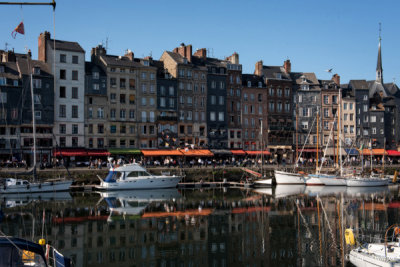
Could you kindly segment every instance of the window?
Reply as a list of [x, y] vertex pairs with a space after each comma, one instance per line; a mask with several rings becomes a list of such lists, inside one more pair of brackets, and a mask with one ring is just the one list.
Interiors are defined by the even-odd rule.
[[353, 110], [353, 103], [350, 103], [349, 106], [349, 110]]
[[126, 117], [126, 113], [125, 109], [121, 109], [120, 112], [120, 119], [125, 119]]
[[41, 95], [35, 94], [34, 95], [34, 104], [41, 104]]
[[192, 111], [188, 111], [187, 114], [187, 120], [192, 120]]
[[66, 118], [66, 105], [60, 105], [59, 108], [59, 117], [62, 118]]
[[127, 95], [123, 94], [120, 94], [120, 103], [124, 103], [122, 104], [126, 103], [126, 99], [125, 96]]
[[216, 104], [216, 96], [215, 95], [211, 95], [211, 104], [214, 105]]
[[[42, 80], [38, 79], [33, 79], [32, 84], [33, 82], [33, 88], [42, 88]], [[14, 80], [14, 86], [18, 86], [18, 80]]]
[[110, 86], [112, 87], [116, 87], [116, 78], [110, 78]]
[[147, 73], [146, 72], [142, 72], [141, 74], [141, 78], [144, 79], [148, 78], [147, 77]]
[[216, 113], [214, 112], [210, 112], [210, 121], [215, 121], [216, 119]]
[[110, 125], [110, 133], [116, 133], [116, 125]]
[[164, 97], [160, 97], [160, 107], [166, 107], [166, 98]]
[[376, 116], [371, 116], [370, 121], [372, 122], [376, 122]]
[[142, 83], [142, 92], [145, 93], [147, 92], [147, 88], [146, 84]]
[[97, 113], [97, 117], [100, 118], [104, 118], [104, 109], [102, 108], [98, 108]]
[[110, 109], [110, 117], [111, 119], [115, 119], [116, 115], [116, 110], [114, 109]]
[[309, 109], [307, 108], [303, 108], [299, 109], [302, 111], [302, 117], [309, 117]]
[[368, 105], [363, 105], [363, 111], [366, 112], [368, 111]]
[[224, 121], [224, 112], [219, 112], [218, 115], [218, 120], [220, 121]]
[[324, 95], [323, 100], [324, 98], [324, 104], [329, 104], [329, 96], [328, 95]]
[[278, 102], [277, 107], [278, 112], [281, 112], [282, 110], [282, 103], [280, 102]]
[[170, 98], [169, 101], [169, 106], [170, 108], [174, 108], [175, 106], [175, 104], [174, 99]]
[[78, 99], [78, 88], [76, 87], [72, 87], [72, 99]]
[[289, 97], [290, 95], [290, 89], [289, 88], [285, 88], [285, 97]]
[[66, 78], [66, 70], [62, 69], [60, 69], [60, 79], [65, 80]]
[[346, 124], [344, 127], [344, 133], [348, 133], [348, 126]]
[[324, 108], [324, 117], [327, 118], [329, 117], [329, 109], [328, 108]]
[[72, 118], [78, 118], [78, 106], [77, 105], [73, 105], [72, 108]]
[[66, 125], [64, 124], [60, 124], [59, 129], [59, 133], [62, 134], [66, 134]]
[[251, 81], [248, 81], [247, 83], [247, 87], [251, 87]]
[[303, 130], [304, 129], [308, 129], [308, 121], [303, 121], [301, 126]]
[[35, 111], [35, 119], [41, 119], [41, 111]]
[[298, 96], [298, 102], [301, 103], [302, 101], [302, 96], [300, 93]]
[[97, 132], [102, 134], [103, 132], [104, 134], [104, 125], [102, 124], [98, 124], [97, 127], [97, 129], [98, 127]]
[[146, 122], [147, 118], [147, 112], [146, 111], [142, 111], [142, 117], [141, 115], [142, 119], [142, 122]]
[[219, 96], [218, 100], [219, 99], [219, 100], [218, 103], [219, 101], [219, 105], [224, 105], [224, 96]]
[[152, 96], [150, 99], [149, 97], [149, 104], [150, 106], [154, 106], [155, 104], [155, 100]]
[[92, 75], [93, 75], [93, 79], [99, 79], [99, 72], [93, 72]]
[[97, 83], [93, 83], [93, 90], [99, 90], [99, 84]]
[[74, 55], [72, 57], [72, 63], [74, 64], [78, 64], [79, 60], [78, 56]]
[[78, 125], [77, 124], [73, 124], [72, 127], [72, 134], [78, 134]]
[[65, 98], [66, 96], [66, 87], [62, 86], [60, 86], [59, 97], [61, 98]]
[[187, 105], [191, 106], [192, 104], [192, 97], [188, 96], [187, 99]]
[[333, 95], [332, 98], [332, 102], [333, 104], [337, 104], [337, 99], [339, 98], [335, 95]]
[[290, 104], [291, 103], [287, 102], [285, 104], [285, 112], [290, 112]]
[[279, 88], [277, 91], [277, 93], [278, 97], [282, 97], [282, 89]]
[[354, 126], [350, 126], [350, 133], [354, 133]]
[[66, 63], [66, 55], [64, 54], [60, 54], [60, 62], [62, 63]]
[[122, 78], [120, 80], [120, 87], [121, 89], [125, 89], [126, 87], [126, 79]]
[[347, 110], [347, 103], [343, 103], [343, 110]]
[[78, 80], [78, 71], [74, 70], [72, 72], [72, 80]]
[[129, 88], [131, 89], [135, 89], [135, 79], [129, 79]]
[[272, 101], [270, 101], [269, 104], [269, 111], [274, 111], [275, 109], [275, 103]]
[[155, 85], [154, 84], [150, 84], [150, 93], [155, 93]]
[[135, 117], [135, 110], [131, 109], [129, 111], [129, 117], [130, 119], [134, 119]]
[[141, 102], [142, 106], [146, 106], [147, 102], [147, 98], [142, 97], [144, 98], [141, 99]]
[[169, 94], [170, 96], [174, 96], [174, 88], [175, 87], [171, 86], [169, 88]]
[[150, 73], [150, 79], [153, 80], [155, 79], [155, 74], [154, 73]]
[[363, 98], [364, 101], [367, 101], [368, 99], [368, 95], [364, 95]]
[[376, 128], [374, 126], [372, 129], [372, 134], [376, 134]]
[[244, 93], [243, 98], [244, 96], [244, 101], [248, 101], [248, 97], [247, 93]]
[[259, 107], [258, 105], [258, 114], [261, 115], [262, 115], [262, 110], [263, 112], [261, 104]]
[[350, 121], [353, 121], [354, 114], [350, 114]]
[[192, 84], [191, 83], [187, 83], [187, 91], [191, 91], [192, 89]]
[[348, 114], [344, 114], [343, 120], [346, 121], [347, 121], [348, 118]]
[[[380, 134], [382, 134], [383, 136], [384, 132], [384, 129], [381, 128], [380, 130]], [[394, 128], [393, 130], [393, 136], [394, 134]]]

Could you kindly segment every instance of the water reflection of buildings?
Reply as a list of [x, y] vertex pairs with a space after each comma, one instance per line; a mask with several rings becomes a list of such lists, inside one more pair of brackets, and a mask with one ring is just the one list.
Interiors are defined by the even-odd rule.
[[[316, 197], [304, 195], [277, 199], [256, 194], [252, 199], [235, 198], [231, 200], [211, 198], [204, 200], [186, 198], [178, 201], [167, 201], [151, 203], [139, 214], [114, 213], [110, 221], [110, 208], [104, 202], [96, 207], [96, 200], [82, 208], [74, 204], [67, 207], [57, 206], [52, 215], [47, 207], [46, 226], [47, 239], [52, 241], [55, 246], [65, 254], [73, 258], [77, 266], [172, 266], [316, 266], [321, 264], [331, 266], [340, 265], [340, 235], [337, 205], [340, 197], [334, 196], [321, 197], [319, 216]], [[359, 198], [344, 198], [344, 225], [353, 227], [356, 233], [381, 237], [388, 225], [399, 220], [398, 205], [387, 197], [366, 196]], [[28, 236], [32, 228], [28, 218], [18, 219], [10, 217], [0, 225], [2, 231], [18, 236]], [[40, 236], [41, 206], [29, 209], [36, 217], [36, 236]], [[298, 199], [299, 210], [295, 203]]]

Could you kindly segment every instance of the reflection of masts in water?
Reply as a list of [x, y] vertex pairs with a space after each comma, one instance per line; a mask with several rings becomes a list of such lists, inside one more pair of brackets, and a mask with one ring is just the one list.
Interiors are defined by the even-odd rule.
[[302, 266], [302, 256], [301, 258], [302, 254], [301, 240], [300, 223], [300, 211], [298, 207], [297, 208], [297, 221], [298, 235], [297, 233], [298, 239], [298, 258], [300, 261], [298, 265], [298, 266]]
[[320, 248], [319, 246], [320, 256], [319, 260], [321, 267], [322, 265], [322, 243], [321, 232], [321, 228], [320, 211], [320, 205], [318, 199], [317, 200], [317, 207], [318, 223], [318, 230], [319, 240]]
[[341, 259], [343, 267], [345, 266], [344, 255], [344, 250], [343, 237], [344, 233], [343, 228], [343, 197], [341, 194], [341, 197], [340, 202], [337, 202], [337, 209], [339, 221], [339, 225], [340, 241]]

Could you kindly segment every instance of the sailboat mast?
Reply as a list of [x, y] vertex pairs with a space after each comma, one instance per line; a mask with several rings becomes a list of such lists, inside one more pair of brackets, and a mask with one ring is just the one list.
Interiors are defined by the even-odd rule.
[[[339, 124], [338, 131], [339, 135], [338, 140], [339, 154], [338, 152], [339, 157], [340, 171], [340, 175], [343, 176], [342, 159], [342, 145], [341, 141], [342, 135], [342, 128], [341, 117], [340, 115], [338, 119], [339, 120]], [[341, 116], [342, 101], [341, 89], [339, 89], [339, 113]]]
[[296, 139], [296, 161], [295, 163], [296, 165], [299, 157], [298, 152], [298, 114], [299, 116], [298, 111], [298, 106], [296, 103], [296, 135], [295, 133]]
[[[32, 125], [33, 129], [32, 134], [33, 132], [33, 164], [34, 174], [36, 170], [36, 165], [37, 161], [36, 156], [36, 123], [35, 116], [34, 99], [33, 80], [32, 70], [31, 68], [30, 77], [30, 83], [31, 99], [32, 117]], [[31, 59], [29, 55], [28, 57], [29, 63]], [[27, 65], [30, 66], [30, 64]]]
[[338, 107], [338, 116], [337, 131], [337, 135], [336, 152], [336, 165], [338, 168], [339, 164], [339, 151], [340, 133], [341, 121], [340, 104], [340, 94], [339, 92]]
[[317, 156], [316, 159], [316, 172], [318, 171], [318, 167], [319, 163], [318, 164], [319, 156], [319, 109], [317, 112], [317, 144], [316, 149], [317, 147], [316, 156]]
[[384, 176], [385, 172], [385, 162], [386, 146], [386, 137], [384, 137], [384, 144], [383, 159], [383, 163], [382, 172], [382, 176]]

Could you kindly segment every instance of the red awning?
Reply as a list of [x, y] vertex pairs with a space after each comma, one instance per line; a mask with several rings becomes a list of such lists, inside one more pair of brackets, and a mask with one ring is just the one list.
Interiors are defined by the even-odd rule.
[[241, 155], [246, 155], [246, 152], [243, 150], [238, 149], [240, 150], [229, 150], [231, 151], [233, 155], [238, 155], [243, 156]]
[[87, 151], [87, 155], [90, 156], [109, 156], [110, 154], [111, 153], [104, 149], [91, 149], [93, 150], [88, 149]]
[[63, 148], [61, 149], [56, 149], [53, 151], [54, 156], [69, 156], [67, 157], [76, 156], [86, 156], [88, 155], [86, 150], [82, 148], [83, 149], [78, 148], [74, 149], [67, 148]]
[[387, 154], [390, 156], [400, 156], [400, 151], [392, 150], [386, 150]]
[[245, 151], [247, 155], [262, 155], [260, 154], [266, 155], [270, 155], [270, 152], [268, 150], [262, 151], [252, 151], [246, 150], [248, 151]]

